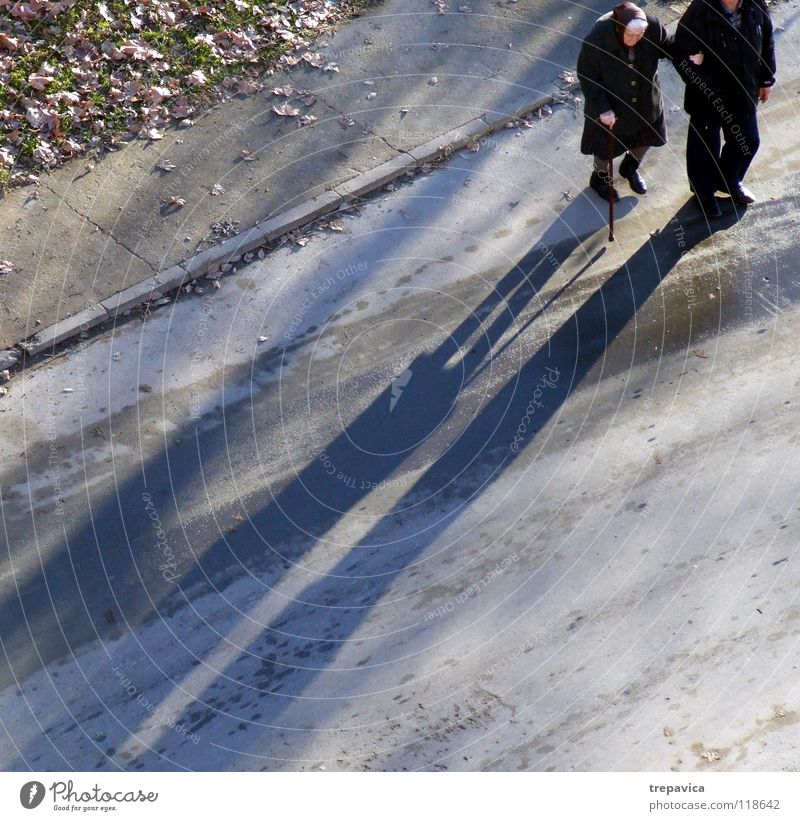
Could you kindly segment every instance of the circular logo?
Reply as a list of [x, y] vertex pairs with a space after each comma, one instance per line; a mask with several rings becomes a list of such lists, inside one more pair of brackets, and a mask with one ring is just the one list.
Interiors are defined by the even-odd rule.
[[20, 799], [22, 806], [28, 809], [34, 809], [43, 801], [45, 794], [45, 787], [41, 782], [35, 781], [30, 781], [23, 785], [20, 791]]

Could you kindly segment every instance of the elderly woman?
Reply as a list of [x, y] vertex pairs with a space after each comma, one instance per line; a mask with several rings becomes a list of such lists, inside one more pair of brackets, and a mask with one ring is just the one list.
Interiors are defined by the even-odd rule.
[[659, 21], [632, 3], [624, 1], [599, 19], [583, 42], [577, 65], [577, 73], [585, 100], [585, 119], [581, 148], [583, 154], [594, 155], [594, 168], [589, 185], [603, 198], [608, 200], [612, 191], [610, 184], [613, 168], [609, 158], [624, 155], [619, 167], [619, 174], [628, 180], [631, 188], [637, 194], [645, 194], [648, 189], [638, 169], [649, 147], [665, 145], [666, 137], [661, 91], [657, 73], [659, 60], [672, 57], [673, 41]]

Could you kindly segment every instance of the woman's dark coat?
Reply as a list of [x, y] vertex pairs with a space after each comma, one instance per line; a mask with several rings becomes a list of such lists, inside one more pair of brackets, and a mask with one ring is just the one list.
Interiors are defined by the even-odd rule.
[[627, 148], [663, 145], [666, 141], [661, 90], [657, 74], [659, 60], [672, 57], [672, 38], [656, 18], [647, 14], [648, 25], [643, 37], [632, 50], [632, 62], [628, 50], [616, 33], [617, 25], [609, 13], [598, 20], [583, 42], [577, 65], [577, 73], [585, 100], [585, 119], [581, 147], [581, 153], [606, 156], [608, 151], [608, 131], [597, 122], [598, 115], [610, 110], [615, 112], [617, 121], [612, 131], [616, 139], [613, 148], [613, 155], [618, 156]]
[[[686, 83], [684, 107], [689, 116], [716, 111], [724, 118], [727, 112], [733, 115], [748, 115], [756, 111], [759, 88], [774, 85], [776, 68], [772, 22], [763, 0], [743, 0], [741, 11], [742, 18], [741, 29], [734, 28], [723, 15], [721, 0], [694, 0], [680, 20], [675, 36], [674, 65]], [[692, 64], [687, 57], [701, 51], [704, 55], [703, 63], [699, 66]]]

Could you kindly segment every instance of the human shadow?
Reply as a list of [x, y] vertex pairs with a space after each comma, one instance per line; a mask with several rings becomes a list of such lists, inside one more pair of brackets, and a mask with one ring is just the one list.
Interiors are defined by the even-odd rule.
[[[442, 437], [437, 455], [382, 516], [346, 553], [258, 630], [256, 638], [223, 668], [214, 671], [214, 687], [187, 706], [186, 726], [199, 728], [214, 720], [231, 722], [233, 735], [238, 722], [248, 720], [268, 733], [295, 699], [307, 692], [323, 671], [344, 675], [334, 667], [335, 656], [379, 603], [397, 575], [421, 558], [441, 533], [494, 483], [518, 458], [599, 363], [607, 350], [684, 254], [715, 231], [734, 224], [735, 213], [709, 227], [687, 204], [605, 281], [500, 388], [458, 422], [462, 425], [456, 438]], [[522, 262], [498, 282], [504, 310], [485, 328], [456, 368], [452, 358], [480, 327], [478, 306], [440, 347], [417, 357], [407, 368], [412, 373], [400, 396], [406, 412], [396, 419], [391, 415], [392, 385], [324, 449], [329, 460], [345, 470], [370, 477], [366, 489], [351, 487], [349, 495], [315, 460], [251, 520], [260, 531], [287, 533], [295, 524], [292, 514], [301, 511], [307, 535], [321, 541], [330, 527], [362, 500], [380, 477], [391, 476], [417, 447], [448, 419], [457, 419], [456, 397], [466, 379], [493, 355], [492, 345], [505, 337], [514, 316], [504, 308], [513, 303], [518, 308], [537, 292], [537, 266]], [[257, 716], [232, 715], [223, 691], [244, 690]], [[300, 561], [313, 543], [307, 539], [285, 553], [290, 561]], [[336, 698], [315, 707], [315, 721], [337, 705]], [[146, 767], [158, 765], [155, 754], [142, 754], [138, 760]], [[307, 527], [311, 504], [315, 510], [313, 531]]]
[[[0, 667], [0, 687], [22, 679], [50, 660], [65, 657], [89, 637], [114, 638], [154, 615], [185, 605], [190, 595], [211, 591], [244, 568], [270, 569], [275, 579], [341, 518], [354, 509], [373, 487], [414, 456], [416, 450], [456, 412], [455, 401], [468, 380], [493, 357], [493, 349], [559, 268], [551, 260], [565, 261], [602, 223], [592, 201], [579, 197], [565, 208], [524, 258], [495, 283], [485, 297], [438, 346], [409, 365], [414, 377], [401, 389], [394, 384], [325, 448], [323, 456], [293, 475], [287, 487], [278, 490], [267, 480], [270, 502], [262, 513], [227, 529], [209, 530], [207, 522], [183, 521], [182, 510], [190, 493], [205, 482], [204, 471], [227, 444], [212, 424], [222, 425], [230, 431], [264, 430], [276, 420], [262, 417], [261, 405], [255, 398], [228, 404], [187, 423], [172, 437], [182, 442], [170, 446], [103, 497], [93, 493], [88, 510], [85, 500], [64, 507], [62, 544], [48, 553], [39, 549], [39, 560], [27, 576], [20, 574], [0, 592], [0, 636], [7, 659]], [[256, 363], [263, 372], [282, 367], [307, 342], [293, 346], [298, 350], [274, 349]], [[37, 532], [36, 515], [31, 511], [19, 531]], [[446, 366], [468, 344], [471, 350], [456, 369]], [[403, 393], [396, 411], [392, 405], [392, 390]], [[85, 448], [82, 439], [65, 448], [79, 452]], [[17, 546], [5, 544], [11, 562]], [[25, 481], [4, 477], [5, 486]], [[346, 481], [331, 476], [331, 464]], [[209, 505], [220, 520], [225, 515]]]
[[[396, 404], [397, 382], [393, 381], [324, 448], [326, 459], [314, 458], [234, 531], [213, 538], [208, 550], [196, 551], [193, 542], [203, 534], [186, 523], [174, 538], [185, 539], [187, 547], [165, 579], [143, 493], [148, 493], [165, 523], [172, 508], [179, 517], [182, 496], [197, 481], [208, 459], [218, 456], [220, 439], [188, 424], [182, 432], [188, 443], [164, 452], [145, 466], [142, 476], [130, 478], [91, 510], [91, 520], [78, 527], [66, 544], [3, 596], [0, 606], [0, 632], [8, 662], [2, 671], [4, 683], [20, 680], [42, 664], [68, 654], [90, 635], [125, 637], [126, 630], [182, 606], [202, 592], [217, 593], [223, 577], [269, 569], [264, 597], [290, 566], [298, 563], [344, 517], [359, 516], [358, 508], [380, 482], [401, 471], [432, 462], [394, 504], [330, 570], [268, 624], [244, 654], [256, 667], [251, 684], [228, 682], [225, 670], [217, 671], [221, 686], [253, 686], [260, 701], [281, 693], [267, 705], [264, 721], [275, 718], [286, 705], [286, 696], [300, 694], [331, 663], [339, 644], [356, 630], [395, 576], [424, 552], [439, 532], [500, 476], [583, 379], [607, 347], [685, 252], [711, 233], [684, 208], [603, 285], [500, 389], [471, 405], [462, 388], [485, 368], [557, 297], [542, 300], [541, 292], [558, 269], [603, 223], [587, 221], [585, 202], [572, 203], [519, 263], [513, 266], [445, 339], [409, 362], [410, 376]], [[219, 410], [227, 428], [235, 431], [260, 422], [257, 396]], [[520, 441], [514, 441], [541, 374], [558, 372]], [[321, 636], [300, 629], [319, 604], [336, 609], [337, 618]], [[191, 669], [201, 661], [181, 638], [174, 637], [169, 659], [180, 669]], [[223, 716], [211, 697], [193, 704], [194, 724]], [[211, 623], [198, 617], [196, 633], [224, 642]], [[415, 520], [433, 523], [410, 534], [400, 523], [413, 509]], [[355, 485], [332, 478], [326, 460], [345, 476], [359, 477]], [[113, 605], [112, 625], [96, 603], [105, 601]], [[153, 766], [164, 766], [157, 752], [140, 759]], [[137, 636], [128, 633], [129, 648], [141, 656]], [[677, 220], [684, 227], [678, 244], [671, 229]], [[36, 652], [14, 653], [33, 644]], [[159, 665], [157, 656], [141, 663]]]

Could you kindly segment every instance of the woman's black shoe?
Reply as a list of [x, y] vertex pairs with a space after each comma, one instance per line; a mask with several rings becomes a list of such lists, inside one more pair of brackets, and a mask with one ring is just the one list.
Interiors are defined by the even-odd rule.
[[627, 179], [632, 190], [639, 195], [644, 195], [647, 191], [647, 187], [645, 182], [638, 170], [640, 163], [630, 154], [626, 153], [619, 167], [619, 174], [626, 179]]
[[[595, 190], [602, 199], [609, 201], [612, 189], [608, 182], [608, 177], [607, 173], [594, 170], [591, 176], [589, 184], [592, 189]], [[615, 190], [613, 190], [614, 203], [619, 201], [619, 196]]]

